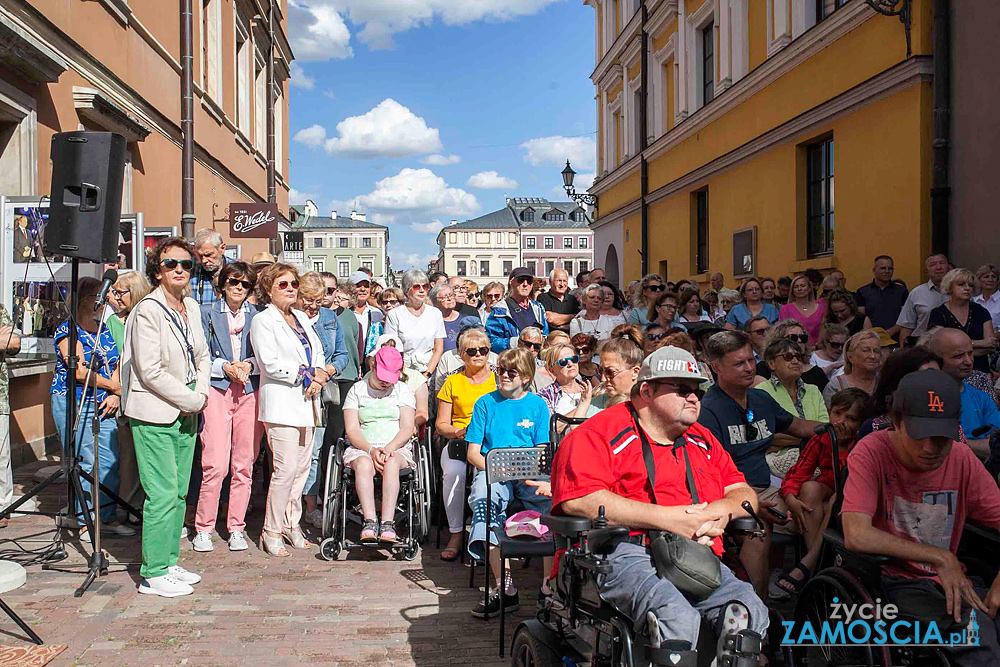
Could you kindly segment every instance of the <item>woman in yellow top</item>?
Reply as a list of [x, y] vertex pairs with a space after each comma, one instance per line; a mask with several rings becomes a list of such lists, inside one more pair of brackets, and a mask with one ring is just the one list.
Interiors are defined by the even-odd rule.
[[[443, 493], [450, 534], [449, 542], [441, 554], [441, 559], [450, 562], [456, 560], [462, 539], [466, 461], [464, 443], [454, 442], [463, 440], [477, 400], [482, 396], [496, 390], [496, 377], [488, 362], [490, 343], [484, 329], [477, 327], [469, 327], [461, 331], [457, 339], [457, 350], [465, 366], [447, 378], [438, 394], [436, 430], [450, 442], [442, 451], [441, 464], [443, 475]], [[450, 456], [449, 451], [462, 458], [455, 459]]]

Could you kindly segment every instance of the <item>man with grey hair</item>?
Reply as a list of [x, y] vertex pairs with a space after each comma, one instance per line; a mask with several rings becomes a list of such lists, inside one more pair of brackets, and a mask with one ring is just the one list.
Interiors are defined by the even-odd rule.
[[447, 283], [452, 287], [455, 296], [456, 308], [460, 317], [465, 316], [472, 316], [479, 317], [479, 313], [477, 309], [469, 305], [467, 301], [467, 294], [468, 290], [465, 284], [465, 278], [460, 276], [454, 276], [449, 278]]
[[199, 304], [213, 304], [221, 300], [221, 289], [215, 285], [215, 277], [227, 261], [225, 255], [226, 245], [220, 233], [212, 229], [205, 228], [197, 232], [192, 243], [198, 263], [192, 274], [191, 282], [192, 296]]
[[580, 305], [578, 299], [568, 291], [569, 275], [565, 270], [555, 269], [548, 275], [550, 288], [547, 292], [540, 294], [537, 299], [545, 308], [547, 321], [551, 330], [560, 330], [569, 333], [569, 324], [580, 310]]
[[763, 598], [768, 586], [769, 556], [773, 523], [782, 532], [790, 532], [788, 512], [776, 487], [771, 485], [771, 474], [765, 455], [776, 433], [787, 433], [802, 439], [811, 438], [815, 427], [821, 423], [798, 418], [786, 411], [765, 391], [753, 388], [756, 369], [750, 337], [743, 331], [724, 331], [712, 335], [706, 346], [711, 367], [717, 377], [717, 383], [707, 391], [701, 403], [702, 408], [698, 421], [712, 432], [731, 456], [736, 466], [756, 492], [761, 510], [759, 514], [767, 527], [764, 540], [746, 540], [741, 551], [741, 558], [759, 595]]

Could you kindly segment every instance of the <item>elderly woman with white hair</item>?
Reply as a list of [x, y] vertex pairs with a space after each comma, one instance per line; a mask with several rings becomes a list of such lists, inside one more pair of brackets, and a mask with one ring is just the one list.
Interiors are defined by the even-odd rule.
[[443, 348], [445, 352], [457, 348], [457, 338], [460, 328], [460, 313], [454, 288], [450, 283], [442, 283], [431, 288], [428, 294], [429, 302], [440, 311], [444, 325], [446, 336], [443, 342]]
[[406, 304], [389, 312], [386, 318], [385, 333], [395, 336], [403, 343], [401, 351], [406, 367], [414, 369], [428, 377], [432, 376], [444, 351], [444, 341], [447, 336], [441, 311], [427, 304], [428, 278], [424, 271], [410, 270], [403, 273], [402, 286], [406, 299]]
[[601, 285], [592, 283], [585, 288], [581, 301], [583, 309], [570, 323], [570, 337], [580, 333], [584, 333], [592, 335], [600, 341], [609, 338], [612, 329], [620, 323], [622, 318], [600, 313], [604, 304], [604, 291]]
[[976, 270], [976, 285], [978, 293], [972, 300], [976, 303], [983, 306], [990, 312], [995, 334], [1000, 328], [1000, 290], [998, 290], [998, 282], [1000, 282], [1000, 270], [994, 264], [984, 264]]
[[972, 341], [974, 358], [973, 366], [975, 370], [987, 373], [990, 371], [988, 355], [995, 350], [995, 336], [991, 314], [987, 308], [972, 301], [972, 296], [975, 276], [969, 269], [957, 268], [948, 272], [943, 278], [940, 285], [942, 297], [949, 298], [945, 303], [931, 310], [928, 322], [929, 330], [939, 327], [958, 329], [967, 334]]

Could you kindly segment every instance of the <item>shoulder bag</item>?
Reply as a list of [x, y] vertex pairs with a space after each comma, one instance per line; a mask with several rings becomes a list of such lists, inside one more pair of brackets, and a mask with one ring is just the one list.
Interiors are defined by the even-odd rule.
[[[705, 599], [722, 584], [721, 562], [709, 546], [668, 531], [649, 530], [649, 548], [658, 577], [669, 580], [685, 597], [697, 600]], [[634, 424], [642, 445], [643, 457], [652, 494], [652, 504], [657, 504], [655, 490], [655, 467], [652, 448], [639, 422], [635, 410], [631, 409]], [[685, 443], [681, 447], [685, 459], [687, 487], [695, 504], [700, 503]]]

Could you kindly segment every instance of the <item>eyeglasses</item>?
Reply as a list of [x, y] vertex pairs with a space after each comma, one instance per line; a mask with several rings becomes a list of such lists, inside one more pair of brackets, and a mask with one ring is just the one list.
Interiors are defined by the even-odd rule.
[[383, 305], [389, 305], [398, 306], [400, 302], [399, 301], [398, 299], [386, 299], [382, 301]]
[[506, 377], [512, 380], [519, 376], [519, 372], [517, 369], [511, 368], [498, 367], [497, 372], [498, 377]]
[[656, 285], [649, 285], [645, 288], [653, 292], [661, 292], [665, 290], [666, 286], [662, 284]]
[[428, 287], [428, 283], [417, 283], [419, 284], [415, 284], [411, 285], [411, 290], [422, 291], [426, 291]]
[[328, 287], [326, 290], [326, 295], [331, 296], [329, 295], [333, 295], [336, 292], [337, 288], [333, 287]]
[[248, 281], [240, 280], [236, 278], [229, 278], [227, 281], [227, 285], [230, 287], [235, 287], [242, 286], [246, 290], [251, 290], [252, 284]]
[[471, 347], [466, 349], [465, 352], [469, 357], [483, 356], [484, 357], [488, 355], [490, 348], [485, 346], [479, 347]]
[[283, 280], [276, 283], [276, 287], [280, 290], [284, 290], [288, 288], [290, 284], [292, 289], [299, 289], [299, 282], [296, 280], [289, 281]]
[[805, 354], [797, 354], [793, 352], [788, 351], [781, 355], [778, 356], [789, 364], [794, 361], [805, 362]]
[[463, 286], [453, 286], [453, 290], [455, 293], [462, 292], [466, 292], [467, 294], [467, 288]]
[[665, 302], [664, 303], [660, 303], [657, 307], [676, 310], [677, 307], [675, 303], [669, 302]]
[[650, 333], [646, 334], [646, 339], [650, 341], [658, 341], [664, 338], [667, 334], [665, 333], [655, 334]]
[[529, 347], [534, 350], [540, 350], [542, 346], [542, 343], [533, 342], [521, 339], [518, 343], [526, 347]]
[[120, 298], [125, 295], [130, 293], [130, 289], [118, 290], [120, 289], [110, 289], [111, 293], [115, 296]]
[[787, 334], [785, 338], [790, 341], [795, 342], [804, 345], [808, 344], [809, 338], [808, 334]]
[[194, 266], [194, 261], [190, 259], [179, 260], [171, 258], [160, 259], [160, 266], [165, 269], [172, 270], [179, 266], [183, 271], [190, 272]]
[[576, 354], [571, 356], [559, 359], [556, 363], [561, 367], [565, 368], [570, 364], [578, 364], [580, 359], [580, 355]]
[[672, 388], [674, 393], [683, 399], [686, 399], [693, 394], [700, 399], [702, 394], [701, 390], [696, 387], [692, 387], [688, 385], [682, 385], [670, 382], [659, 381], [661, 382], [653, 382], [658, 386]]

